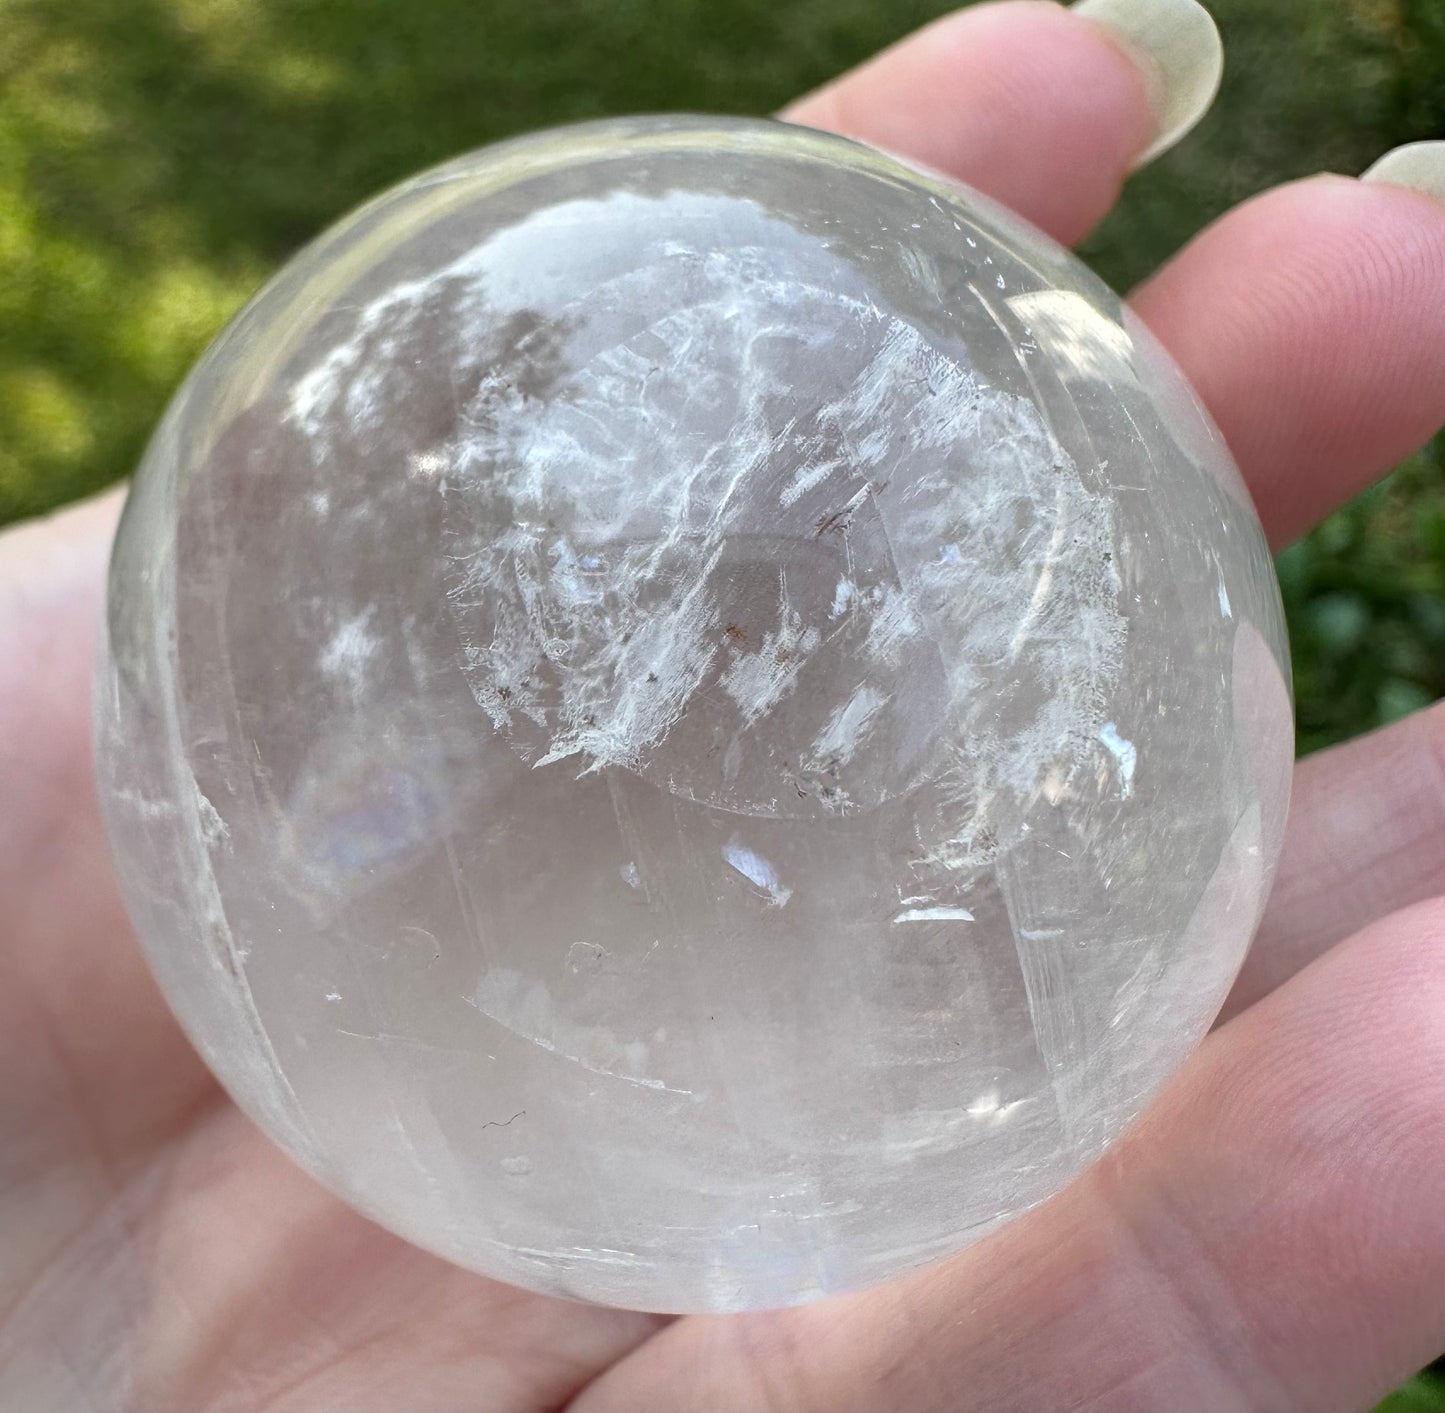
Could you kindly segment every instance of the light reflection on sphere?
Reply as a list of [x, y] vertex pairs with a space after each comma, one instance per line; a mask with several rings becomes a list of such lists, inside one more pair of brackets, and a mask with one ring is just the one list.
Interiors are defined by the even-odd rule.
[[1160, 348], [1070, 254], [988, 200], [840, 139], [750, 120], [644, 119], [551, 132], [470, 155], [381, 196], [304, 250], [221, 335], [175, 400], [140, 469], [115, 550], [96, 723], [102, 795], [131, 912], [168, 999], [230, 1093], [299, 1161], [368, 1215], [449, 1259], [538, 1290], [657, 1310], [734, 1309], [789, 1303], [879, 1280], [951, 1251], [1056, 1191], [1118, 1136], [1204, 1033], [1243, 958], [1280, 846], [1292, 743], [1283, 625], [1265, 542], [1224, 444]]

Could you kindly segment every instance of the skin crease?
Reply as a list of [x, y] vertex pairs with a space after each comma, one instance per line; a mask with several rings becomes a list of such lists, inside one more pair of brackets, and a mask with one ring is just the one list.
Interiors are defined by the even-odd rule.
[[[0, 1405], [19, 1408], [447, 1408], [1274, 1409], [1363, 1408], [1445, 1346], [1445, 1143], [1440, 872], [1445, 826], [1438, 709], [1302, 763], [1279, 884], [1223, 1024], [1112, 1155], [1054, 1201], [957, 1258], [884, 1287], [777, 1315], [667, 1319], [551, 1301], [470, 1275], [407, 1246], [344, 1208], [276, 1151], [218, 1092], [155, 992], [116, 895], [89, 779], [89, 676], [115, 497], [0, 535]], [[1273, 540], [1283, 542], [1350, 496], [1432, 432], [1441, 417], [1441, 209], [1411, 191], [1329, 176], [1265, 194], [1218, 221], [1138, 293], [1136, 307], [1185, 367], [1228, 436]], [[972, 181], [1064, 239], [1075, 239], [1106, 211], [1149, 131], [1143, 83], [1095, 26], [1049, 4], [1021, 0], [950, 17], [798, 106], [790, 116], [875, 141]]]

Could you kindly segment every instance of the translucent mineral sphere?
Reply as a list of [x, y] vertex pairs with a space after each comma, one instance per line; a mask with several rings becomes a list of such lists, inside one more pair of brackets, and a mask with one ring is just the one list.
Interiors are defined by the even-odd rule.
[[499, 145], [429, 172], [361, 208], [292, 261], [218, 339], [177, 396], [138, 473], [115, 550], [97, 711], [100, 784], [124, 887], [151, 964], [190, 1037], [239, 1104], [307, 1169], [379, 1223], [459, 1263], [533, 1289], [658, 1310], [729, 1310], [795, 1302], [883, 1279], [952, 1251], [1055, 1192], [1118, 1137], [1208, 1028], [1255, 928], [1281, 839], [1292, 739], [1282, 615], [1261, 529], [1220, 437], [1165, 355], [1108, 290], [1052, 241], [980, 196], [847, 141], [767, 122], [668, 118], [589, 125]]

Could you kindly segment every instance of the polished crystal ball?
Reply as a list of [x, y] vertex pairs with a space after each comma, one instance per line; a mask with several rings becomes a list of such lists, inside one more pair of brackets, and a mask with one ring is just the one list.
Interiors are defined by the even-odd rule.
[[1055, 243], [980, 195], [848, 141], [772, 122], [656, 117], [583, 126], [498, 145], [423, 174], [358, 210], [295, 258], [219, 337], [176, 397], [138, 472], [114, 553], [97, 709], [100, 789], [127, 899], [158, 980], [197, 1047], [242, 1108], [314, 1175], [375, 1221], [454, 1262], [541, 1291], [654, 1310], [732, 1310], [796, 1302], [878, 1281], [958, 1249], [1062, 1188], [1136, 1117], [1210, 1026], [1257, 923], [1281, 840], [1292, 743], [1285, 636], [1267, 545], [1224, 444], [1172, 363], [1114, 295]]

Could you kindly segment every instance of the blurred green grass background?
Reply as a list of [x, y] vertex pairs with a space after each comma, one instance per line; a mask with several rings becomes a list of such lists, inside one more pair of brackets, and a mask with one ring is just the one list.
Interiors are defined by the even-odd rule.
[[[0, 524], [57, 506], [128, 474], [174, 385], [229, 315], [289, 253], [358, 201], [427, 164], [513, 132], [557, 122], [648, 109], [767, 112], [948, 8], [937, 0], [222, 0], [0, 0]], [[1439, 0], [1215, 0], [1229, 65], [1215, 111], [1182, 147], [1132, 182], [1118, 211], [1085, 243], [1084, 254], [1116, 287], [1128, 288], [1228, 206], [1274, 183], [1320, 170], [1358, 172], [1386, 148], [1445, 129], [1445, 44]], [[1279, 557], [1293, 632], [1301, 750], [1312, 749], [1398, 717], [1440, 695], [1445, 685], [1445, 466], [1439, 440]], [[1429, 1373], [1394, 1395], [1394, 1408], [1445, 1410], [1445, 1385]]]

